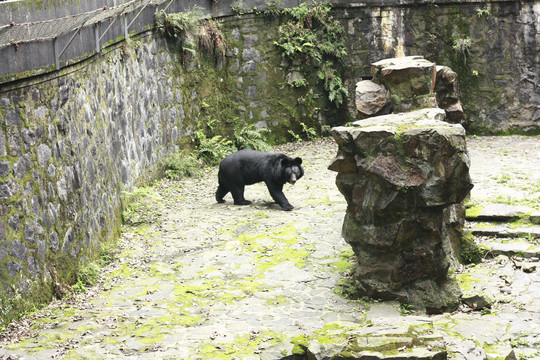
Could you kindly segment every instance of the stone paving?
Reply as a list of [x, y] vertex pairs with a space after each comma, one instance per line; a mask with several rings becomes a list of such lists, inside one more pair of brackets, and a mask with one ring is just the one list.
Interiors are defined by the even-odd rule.
[[[295, 209], [287, 213], [271, 202], [264, 184], [247, 187], [246, 198], [254, 202], [249, 206], [234, 206], [229, 196], [225, 204], [215, 204], [216, 169], [209, 170], [203, 179], [160, 182], [149, 191], [147, 216], [154, 219], [151, 225], [125, 228], [117, 261], [107, 268], [99, 285], [70, 301], [56, 302], [26, 321], [31, 325], [26, 336], [17, 341], [0, 343], [0, 359], [269, 359], [488, 359], [540, 359], [540, 263], [536, 253], [524, 258], [511, 253], [488, 258], [480, 264], [463, 268], [456, 272], [464, 293], [465, 305], [456, 313], [428, 316], [398, 303], [347, 299], [347, 274], [351, 270], [352, 252], [340, 235], [346, 203], [334, 184], [336, 174], [326, 169], [338, 149], [331, 140], [286, 145], [281, 151], [304, 158], [305, 176], [293, 186], [286, 185], [284, 192]], [[539, 141], [537, 137], [508, 137], [504, 138], [469, 138], [472, 163], [471, 175], [476, 185], [470, 201], [476, 204], [491, 202], [502, 194], [510, 196], [519, 193], [525, 206], [536, 206], [528, 200], [539, 197], [540, 166]], [[532, 244], [537, 240], [531, 237], [524, 239]], [[496, 181], [503, 173], [505, 181]]]

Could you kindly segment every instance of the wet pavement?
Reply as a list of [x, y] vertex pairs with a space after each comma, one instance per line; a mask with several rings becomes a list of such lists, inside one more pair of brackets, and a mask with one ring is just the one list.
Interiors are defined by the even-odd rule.
[[[415, 313], [410, 307], [391, 302], [346, 298], [347, 275], [352, 269], [353, 253], [340, 234], [346, 203], [334, 184], [335, 173], [327, 170], [328, 163], [335, 156], [337, 147], [328, 139], [307, 143], [290, 144], [279, 149], [293, 157], [302, 156], [305, 175], [293, 186], [285, 185], [284, 192], [295, 209], [287, 213], [274, 204], [263, 184], [246, 187], [246, 199], [254, 201], [251, 206], [234, 206], [229, 194], [225, 204], [216, 204], [214, 194], [217, 184], [216, 169], [212, 169], [201, 179], [160, 182], [148, 191], [150, 225], [126, 227], [120, 242], [118, 259], [106, 268], [99, 285], [69, 301], [56, 302], [25, 322], [27, 336], [0, 343], [0, 359], [294, 359], [329, 359], [340, 354], [339, 359], [488, 359], [540, 359], [540, 264], [537, 251], [526, 255], [512, 247], [504, 253], [490, 253], [481, 264], [461, 268], [455, 273], [468, 303], [455, 313], [430, 316]], [[472, 161], [471, 174], [475, 187], [468, 202], [476, 206], [494, 203], [538, 209], [540, 194], [540, 137], [477, 137], [467, 139]], [[525, 232], [512, 238], [533, 246], [538, 246], [538, 239]], [[503, 243], [507, 238], [497, 239], [493, 236], [477, 235], [481, 243]], [[534, 226], [521, 217], [519, 225], [530, 229]], [[494, 225], [483, 220], [470, 226]]]

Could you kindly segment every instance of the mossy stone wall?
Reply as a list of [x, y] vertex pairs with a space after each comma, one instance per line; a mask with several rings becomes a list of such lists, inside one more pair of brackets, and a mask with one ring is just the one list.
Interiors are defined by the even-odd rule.
[[[464, 2], [428, 1], [420, 3], [382, 6], [344, 6], [336, 9], [336, 16], [342, 19], [345, 27], [348, 52], [345, 77], [348, 81], [349, 95], [354, 94], [354, 86], [358, 80], [371, 78], [370, 64], [381, 59], [409, 55], [422, 55], [430, 61], [448, 66], [458, 73], [460, 96], [469, 132], [484, 134], [529, 133], [540, 134], [540, 65], [539, 47], [540, 36], [539, 9], [537, 1]], [[354, 116], [354, 101], [349, 101], [350, 114]]]
[[0, 294], [12, 296], [18, 292], [37, 301], [47, 301], [54, 294], [54, 282], [71, 284], [75, 281], [78, 267], [99, 256], [100, 245], [117, 237], [121, 226], [122, 192], [149, 181], [155, 176], [159, 160], [176, 149], [175, 145], [190, 127], [182, 109], [183, 94], [178, 90], [179, 79], [171, 75], [177, 64], [175, 55], [160, 49], [159, 41], [152, 37], [146, 37], [122, 47], [111, 49], [102, 55], [48, 77], [26, 82], [11, 90], [0, 94], [0, 214]]

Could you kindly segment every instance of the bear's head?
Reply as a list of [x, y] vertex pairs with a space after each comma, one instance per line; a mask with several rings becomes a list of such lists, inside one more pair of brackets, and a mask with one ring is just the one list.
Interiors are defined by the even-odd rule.
[[294, 185], [296, 181], [302, 177], [304, 173], [304, 171], [301, 165], [303, 160], [299, 157], [298, 157], [294, 159], [288, 158], [289, 159], [284, 159], [283, 163], [284, 175], [285, 181], [290, 183], [290, 184]]

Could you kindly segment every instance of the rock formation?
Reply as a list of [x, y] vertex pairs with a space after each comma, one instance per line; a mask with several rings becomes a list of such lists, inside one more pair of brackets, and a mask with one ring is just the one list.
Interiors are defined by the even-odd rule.
[[444, 66], [438, 66], [420, 56], [408, 56], [408, 57], [385, 59], [372, 64], [371, 71], [373, 76], [373, 80], [364, 80], [357, 83], [355, 95], [356, 108], [360, 118], [386, 114], [404, 112], [429, 107], [440, 107], [446, 111], [446, 121], [454, 123], [461, 123], [463, 119], [463, 110], [458, 97], [458, 91], [457, 74], [448, 67]]
[[[461, 292], [456, 282], [448, 276], [449, 267], [458, 261], [454, 253], [462, 235], [464, 213], [462, 202], [473, 186], [469, 176], [469, 159], [465, 139], [465, 130], [461, 125], [448, 123], [447, 110], [431, 106], [437, 103], [434, 91], [437, 87], [436, 66], [423, 60], [415, 70], [409, 65], [384, 66], [380, 64], [399, 64], [400, 60], [389, 59], [374, 64], [376, 78], [384, 78], [384, 85], [389, 91], [393, 109], [417, 109], [404, 113], [384, 115], [357, 121], [350, 127], [337, 127], [332, 129], [332, 134], [339, 147], [337, 156], [329, 168], [338, 173], [336, 183], [348, 204], [342, 231], [342, 235], [352, 247], [357, 257], [355, 278], [360, 294], [382, 299], [395, 299], [432, 313], [453, 310], [459, 305]], [[440, 98], [449, 99], [453, 96], [449, 90]], [[443, 89], [449, 89], [450, 85], [444, 85]]]

